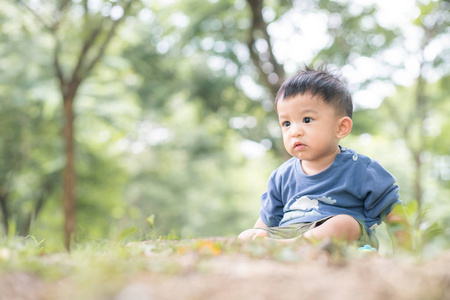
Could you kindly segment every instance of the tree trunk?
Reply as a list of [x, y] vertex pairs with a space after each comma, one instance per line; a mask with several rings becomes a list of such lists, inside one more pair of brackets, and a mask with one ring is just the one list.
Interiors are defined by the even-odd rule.
[[8, 234], [9, 229], [9, 225], [8, 221], [9, 217], [9, 212], [7, 204], [7, 199], [8, 197], [6, 193], [0, 189], [0, 207], [3, 217], [3, 226], [5, 230], [5, 233]]
[[76, 180], [74, 164], [74, 115], [73, 108], [74, 94], [64, 99], [64, 115], [65, 121], [63, 131], [63, 135], [65, 143], [65, 148], [66, 164], [64, 169], [63, 186], [63, 200], [65, 219], [65, 246], [68, 251], [70, 251], [70, 244], [75, 231], [75, 215], [76, 209], [75, 188]]
[[49, 196], [53, 190], [55, 185], [54, 182], [54, 174], [50, 174], [45, 180], [42, 185], [41, 192], [37, 200], [36, 205], [34, 209], [34, 211], [30, 212], [21, 231], [22, 235], [24, 236], [28, 236], [33, 222], [35, 221], [43, 206]]
[[413, 153], [413, 156], [415, 164], [414, 183], [414, 196], [418, 204], [419, 211], [421, 210], [422, 204], [422, 180], [421, 176], [422, 172], [422, 165], [420, 155], [421, 157], [421, 152], [417, 152], [419, 153]]
[[[415, 195], [414, 195], [418, 203], [419, 212], [421, 212], [423, 204], [423, 196], [422, 173], [422, 163], [421, 158], [426, 148], [426, 136], [424, 126], [424, 121], [426, 117], [427, 111], [426, 103], [427, 99], [425, 94], [426, 84], [425, 80], [421, 75], [417, 78], [416, 95], [416, 116], [418, 120], [420, 128], [419, 133], [418, 141], [417, 150], [413, 152], [414, 159], [415, 163], [415, 179], [414, 177], [415, 190], [414, 188]], [[423, 67], [423, 62], [420, 69], [422, 73]]]

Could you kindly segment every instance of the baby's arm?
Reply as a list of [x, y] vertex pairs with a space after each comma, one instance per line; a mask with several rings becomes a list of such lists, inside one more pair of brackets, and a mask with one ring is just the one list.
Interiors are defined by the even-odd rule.
[[253, 228], [268, 228], [264, 222], [262, 221], [261, 217], [259, 217], [255, 224]]

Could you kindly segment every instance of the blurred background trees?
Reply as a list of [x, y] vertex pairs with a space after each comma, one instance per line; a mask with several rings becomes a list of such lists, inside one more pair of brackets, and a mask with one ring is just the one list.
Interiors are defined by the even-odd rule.
[[[176, 235], [184, 238], [213, 235], [234, 235], [252, 225], [258, 214], [259, 200], [271, 171], [286, 159], [272, 103], [273, 96], [282, 81], [303, 65], [327, 63], [340, 69], [351, 90], [355, 100], [354, 131], [342, 143], [382, 162], [398, 179], [403, 199], [416, 222], [417, 240], [433, 239], [435, 247], [447, 247], [450, 233], [450, 158], [449, 83], [450, 43], [448, 1], [400, 1], [396, 4], [383, 1], [341, 0], [279, 1], [245, 0], [175, 1], [117, 0], [3, 1], [0, 11], [0, 132], [0, 218], [4, 234], [33, 235], [57, 247], [69, 245], [73, 231], [77, 240], [116, 238], [133, 233], [132, 239]], [[68, 178], [68, 141], [67, 120], [73, 120], [73, 179]], [[72, 188], [72, 208], [64, 210], [68, 186]]]

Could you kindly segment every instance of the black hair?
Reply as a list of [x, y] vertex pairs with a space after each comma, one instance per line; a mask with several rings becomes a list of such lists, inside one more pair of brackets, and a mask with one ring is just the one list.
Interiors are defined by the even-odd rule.
[[313, 97], [317, 96], [327, 103], [331, 105], [335, 108], [337, 114], [345, 115], [352, 118], [353, 107], [351, 95], [341, 78], [340, 74], [329, 70], [326, 65], [322, 65], [317, 69], [307, 66], [295, 75], [286, 80], [279, 89], [275, 98], [275, 108], [278, 102], [293, 97], [299, 94], [303, 95], [309, 92]]

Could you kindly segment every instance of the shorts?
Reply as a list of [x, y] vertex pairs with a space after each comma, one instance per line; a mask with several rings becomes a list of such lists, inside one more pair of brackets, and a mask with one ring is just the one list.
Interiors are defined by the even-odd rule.
[[[334, 216], [330, 216], [319, 220], [314, 222], [298, 223], [280, 227], [258, 228], [263, 230], [268, 233], [269, 238], [276, 239], [288, 239], [297, 237], [302, 235], [308, 231], [323, 224], [324, 222], [333, 217]], [[377, 238], [374, 233], [370, 234], [362, 223], [357, 220], [358, 224], [360, 225], [360, 229], [361, 233], [360, 238], [357, 242], [358, 246], [362, 246], [369, 245], [377, 249], [379, 248], [379, 243]]]

